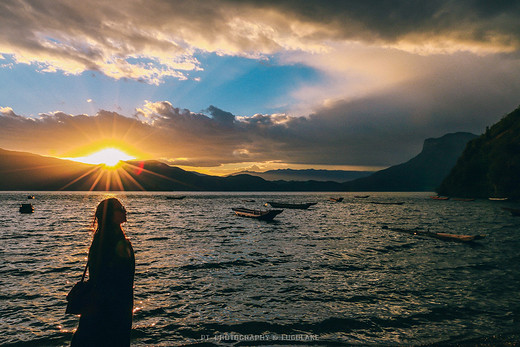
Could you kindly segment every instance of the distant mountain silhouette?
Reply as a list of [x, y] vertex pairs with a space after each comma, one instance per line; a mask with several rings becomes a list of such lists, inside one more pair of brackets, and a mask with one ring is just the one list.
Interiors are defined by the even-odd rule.
[[123, 190], [130, 191], [284, 191], [337, 191], [343, 189], [339, 183], [310, 181], [306, 182], [284, 182], [276, 183], [267, 181], [259, 177], [243, 174], [230, 177], [209, 176], [183, 170], [177, 167], [173, 167], [159, 161], [130, 161], [122, 163], [120, 169], [116, 171], [105, 170], [102, 165], [90, 165], [22, 152], [9, 151], [0, 149], [0, 190], [51, 191], [59, 190], [74, 191], [119, 191]]
[[[239, 174], [226, 177], [209, 176], [183, 170], [177, 167], [173, 167], [159, 161], [130, 161], [122, 163], [117, 171], [105, 170], [102, 165], [89, 165], [67, 160], [41, 156], [28, 153], [0, 150], [0, 190], [52, 191], [57, 190], [84, 191], [103, 191], [107, 190], [118, 191], [256, 191], [429, 191], [435, 189], [452, 168], [467, 142], [477, 136], [469, 133], [447, 134], [439, 139], [429, 139], [424, 142], [423, 152], [406, 163], [376, 172], [369, 176], [343, 183], [315, 180], [300, 181], [296, 180], [280, 180], [272, 181], [248, 174]], [[291, 174], [299, 175], [319, 172], [325, 170], [307, 170], [303, 173], [291, 169]], [[348, 173], [354, 175], [366, 173]]]
[[449, 175], [442, 183], [438, 190], [439, 194], [462, 197], [471, 197], [478, 198], [497, 197], [520, 198], [520, 106], [490, 128], [488, 128], [484, 134], [470, 142]]
[[478, 136], [470, 133], [460, 132], [445, 135], [439, 138], [431, 138], [425, 140], [421, 153], [407, 162], [377, 172], [367, 177], [351, 181], [344, 184], [345, 190], [352, 191], [434, 191], [448, 174], [465, 148], [466, 143]]
[[338, 170], [324, 170], [308, 169], [304, 170], [284, 169], [280, 169], [278, 170], [269, 170], [264, 172], [248, 171], [243, 171], [230, 175], [233, 176], [243, 174], [260, 177], [268, 181], [277, 181], [281, 180], [288, 181], [308, 181], [312, 180], [317, 181], [322, 181], [347, 182], [359, 178], [368, 176], [375, 171], [360, 171]]
[[93, 166], [76, 162], [41, 156], [23, 152], [9, 151], [0, 149], [0, 190], [58, 190], [70, 183], [73, 179], [82, 175], [92, 169]]

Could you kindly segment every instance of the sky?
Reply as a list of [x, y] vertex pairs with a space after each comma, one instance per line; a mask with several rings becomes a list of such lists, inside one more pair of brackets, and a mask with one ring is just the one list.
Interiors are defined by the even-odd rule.
[[58, 0], [1, 0], [0, 5], [0, 148], [63, 158], [84, 157], [102, 149], [115, 148], [139, 159], [156, 159], [190, 170], [221, 175], [249, 168], [260, 170], [289, 168], [373, 170], [405, 162], [420, 152], [424, 139], [461, 131], [479, 134], [520, 105], [520, 2], [503, 0], [364, 1], [226, 0], [96, 0], [80, 1]]

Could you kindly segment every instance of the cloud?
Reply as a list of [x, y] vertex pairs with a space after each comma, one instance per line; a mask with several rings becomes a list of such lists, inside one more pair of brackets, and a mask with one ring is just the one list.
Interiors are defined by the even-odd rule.
[[378, 0], [369, 2], [347, 1], [328, 1], [310, 0], [305, 2], [292, 0], [234, 0], [235, 3], [248, 4], [257, 8], [270, 9], [278, 13], [282, 13], [291, 20], [309, 25], [313, 24], [325, 27], [320, 31], [314, 31], [310, 37], [317, 36], [321, 39], [331, 39], [383, 44], [425, 52], [463, 50], [488, 51], [492, 52], [517, 50], [520, 42], [520, 26], [517, 19], [520, 14], [520, 4], [516, 1], [499, 1], [493, 2], [466, 0], [456, 1], [445, 0], [422, 2], [416, 2], [403, 0], [393, 1]]
[[[145, 159], [162, 159], [174, 165], [202, 167], [215, 167], [226, 164], [257, 163], [275, 162], [296, 165], [325, 165], [388, 166], [404, 162], [419, 153], [424, 139], [456, 131], [471, 131], [478, 134], [517, 106], [517, 97], [520, 91], [520, 82], [508, 74], [510, 67], [505, 67], [501, 73], [487, 71], [478, 76], [473, 75], [475, 64], [483, 64], [479, 59], [472, 61], [462, 54], [461, 58], [466, 64], [466, 71], [459, 64], [447, 65], [445, 61], [438, 61], [436, 68], [413, 81], [409, 80], [354, 99], [339, 99], [304, 116], [292, 116], [288, 114], [258, 114], [251, 117], [238, 116], [211, 105], [203, 114], [177, 108], [167, 101], [155, 102], [149, 101], [137, 109], [133, 119], [114, 112], [100, 111], [94, 116], [65, 114], [61, 112], [40, 115], [37, 119], [18, 115], [9, 107], [0, 107], [0, 147], [72, 158], [90, 153], [79, 153], [93, 143], [120, 143], [139, 151]], [[453, 78], [432, 79], [430, 75], [440, 73]], [[461, 89], [459, 84], [473, 86]], [[505, 94], [496, 90], [508, 90]]]
[[518, 51], [520, 40], [520, 5], [515, 1], [481, 2], [468, 0], [419, 2], [401, 1], [382, 1], [371, 2], [333, 1], [326, 2], [311, 0], [303, 2], [290, 0], [264, 1], [192, 1], [182, 0], [172, 1], [152, 0], [148, 1], [126, 0], [75, 2], [63, 0], [44, 0], [35, 2], [7, 0], [0, 2], [0, 54], [12, 56], [16, 63], [34, 64], [42, 72], [62, 71], [67, 74], [79, 74], [88, 70], [99, 71], [114, 79], [129, 78], [159, 85], [166, 78], [188, 79], [190, 72], [204, 68], [196, 58], [197, 52], [215, 52], [219, 54], [259, 57], [279, 52], [296, 51], [322, 53], [332, 50], [337, 43], [359, 42], [425, 54], [468, 50], [479, 53]]
[[406, 160], [418, 153], [424, 139], [456, 131], [480, 132], [518, 105], [520, 66], [520, 4], [516, 1], [483, 2], [466, 0], [417, 2], [380, 0], [371, 2], [347, 1], [241, 0], [173, 1], [151, 0], [144, 3], [134, 0], [74, 2], [63, 0], [45, 0], [34, 2], [7, 0], [0, 2], [0, 56], [16, 63], [32, 64], [43, 72], [61, 71], [67, 74], [79, 74], [87, 70], [99, 71], [115, 79], [128, 78], [158, 85], [166, 78], [188, 79], [193, 72], [204, 68], [196, 57], [204, 52], [258, 58], [268, 57], [281, 65], [302, 64], [322, 73], [313, 85], [297, 85], [288, 98], [298, 102], [287, 113], [246, 116], [232, 114], [213, 105], [199, 113], [174, 107], [169, 101], [145, 102], [132, 116], [100, 110], [96, 115], [73, 115], [57, 112], [30, 118], [18, 115], [8, 106], [0, 108], [0, 147], [67, 156], [87, 143], [114, 139], [132, 144], [153, 158], [161, 158], [178, 165], [213, 166], [229, 163], [275, 162], [315, 165], [392, 165]]

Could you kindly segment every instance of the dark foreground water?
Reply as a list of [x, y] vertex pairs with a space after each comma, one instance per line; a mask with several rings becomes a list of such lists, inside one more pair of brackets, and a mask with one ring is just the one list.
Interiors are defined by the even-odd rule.
[[[125, 203], [129, 214], [125, 229], [136, 251], [135, 315], [132, 336], [133, 345], [163, 346], [204, 343], [223, 345], [281, 344], [334, 345], [418, 345], [483, 340], [498, 336], [513, 341], [520, 330], [520, 220], [500, 208], [512, 203], [444, 201], [430, 200], [427, 193], [376, 193], [365, 199], [355, 199], [353, 193], [339, 194], [346, 199], [341, 203], [329, 202], [330, 193], [304, 194], [240, 193], [187, 193], [185, 200], [167, 200], [168, 193], [115, 194]], [[35, 200], [27, 201], [27, 193], [0, 193], [0, 344], [68, 345], [79, 317], [64, 314], [68, 289], [80, 278], [91, 237], [90, 227], [95, 206], [107, 194], [87, 193], [36, 193]], [[319, 203], [308, 210], [286, 210], [271, 223], [236, 217], [230, 207], [260, 207], [268, 200]], [[487, 234], [485, 239], [469, 244], [443, 241], [384, 229], [384, 226], [463, 234]], [[17, 211], [20, 202], [33, 202], [34, 214], [24, 215]], [[375, 205], [372, 201], [405, 202], [401, 205]]]

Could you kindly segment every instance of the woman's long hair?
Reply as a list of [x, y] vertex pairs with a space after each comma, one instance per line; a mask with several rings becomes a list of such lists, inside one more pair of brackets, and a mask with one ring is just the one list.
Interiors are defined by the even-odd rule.
[[108, 250], [114, 247], [117, 242], [126, 237], [119, 224], [114, 223], [114, 212], [118, 209], [124, 208], [121, 203], [117, 198], [109, 198], [100, 202], [96, 209], [94, 221], [94, 225], [95, 229], [92, 246], [93, 246], [92, 252], [99, 255], [99, 262], [106, 255]]
[[94, 223], [96, 227], [96, 232], [113, 229], [115, 225], [113, 224], [114, 213], [117, 209], [122, 207], [121, 203], [118, 199], [114, 198], [109, 198], [100, 202], [96, 209]]

